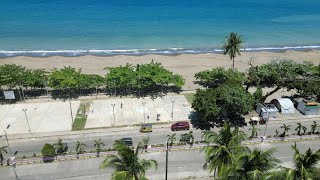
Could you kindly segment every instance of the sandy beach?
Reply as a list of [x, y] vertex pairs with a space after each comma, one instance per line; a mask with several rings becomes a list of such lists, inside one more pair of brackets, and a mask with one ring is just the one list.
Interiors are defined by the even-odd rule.
[[[181, 75], [186, 79], [186, 83], [183, 89], [193, 89], [197, 87], [193, 82], [195, 79], [194, 74], [198, 72], [216, 67], [230, 68], [232, 66], [232, 62], [227, 55], [217, 54], [211, 54], [185, 54], [173, 56], [157, 55], [131, 56], [122, 55], [105, 57], [91, 56], [69, 57], [54, 56], [52, 57], [23, 57], [23, 56], [0, 59], [0, 64], [18, 64], [29, 68], [49, 70], [53, 68], [61, 68], [65, 66], [71, 66], [77, 68], [82, 68], [83, 73], [90, 73], [94, 74], [105, 75], [106, 71], [102, 68], [109, 67], [113, 67], [130, 63], [134, 64], [149, 63], [152, 59], [156, 62], [160, 62], [166, 68], [176, 73]], [[280, 52], [244, 52], [235, 59], [235, 67], [240, 71], [245, 72], [249, 67], [248, 63], [252, 58], [255, 66], [266, 63], [276, 59], [290, 59], [298, 62], [309, 61], [315, 64], [320, 64], [320, 50], [313, 50], [311, 51], [289, 51], [278, 53]]]

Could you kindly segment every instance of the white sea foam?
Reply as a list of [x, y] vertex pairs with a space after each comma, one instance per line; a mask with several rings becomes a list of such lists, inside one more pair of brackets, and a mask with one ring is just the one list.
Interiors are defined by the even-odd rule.
[[[72, 56], [95, 55], [101, 56], [116, 55], [134, 55], [157, 54], [190, 54], [213, 53], [219, 53], [223, 51], [222, 49], [217, 49], [211, 48], [203, 49], [197, 48], [195, 49], [177, 48], [173, 48], [165, 49], [154, 49], [156, 48], [148, 49], [94, 49], [86, 50], [82, 49], [76, 50], [33, 50], [27, 51], [29, 50], [16, 51], [4, 50], [0, 50], [0, 57], [24, 56]], [[293, 50], [316, 49], [320, 49], [320, 46], [316, 45], [309, 46], [294, 46], [272, 47], [248, 47], [241, 50], [249, 52], [252, 51], [272, 51]]]

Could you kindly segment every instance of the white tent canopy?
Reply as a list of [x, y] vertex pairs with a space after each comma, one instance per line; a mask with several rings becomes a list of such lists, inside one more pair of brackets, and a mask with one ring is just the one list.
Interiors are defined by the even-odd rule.
[[278, 99], [274, 99], [271, 101], [277, 108], [278, 109], [280, 110], [280, 113], [285, 114], [289, 114], [294, 113], [295, 109], [294, 111], [294, 106], [292, 101], [288, 98], [280, 98]]

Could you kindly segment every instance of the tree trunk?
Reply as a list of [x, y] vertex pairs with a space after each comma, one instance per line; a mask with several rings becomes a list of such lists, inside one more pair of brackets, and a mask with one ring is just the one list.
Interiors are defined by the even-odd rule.
[[235, 66], [234, 57], [232, 58], [233, 60], [233, 67], [232, 65], [233, 71], [233, 76], [234, 78], [235, 70]]
[[268, 93], [264, 96], [262, 98], [263, 103], [266, 99], [268, 97], [276, 92], [282, 88], [279, 86], [278, 85], [275, 89]]
[[139, 180], [139, 178], [137, 174], [135, 172], [134, 176], [135, 180]]

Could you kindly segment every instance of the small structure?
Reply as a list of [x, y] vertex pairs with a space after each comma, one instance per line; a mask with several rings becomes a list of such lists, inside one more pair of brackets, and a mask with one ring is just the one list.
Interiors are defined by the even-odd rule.
[[272, 105], [273, 103], [278, 110], [279, 108], [280, 113], [285, 114], [290, 114], [294, 113], [294, 106], [292, 101], [288, 98], [280, 98], [278, 99], [274, 99], [271, 101]]
[[277, 112], [279, 112], [279, 111], [274, 104], [268, 103], [258, 103], [256, 107], [256, 111], [263, 120], [269, 120], [269, 117], [274, 117], [275, 119]]
[[307, 115], [318, 115], [320, 111], [320, 104], [316, 102], [310, 101], [304, 99], [300, 99], [298, 100], [297, 101], [297, 108], [302, 114]]

